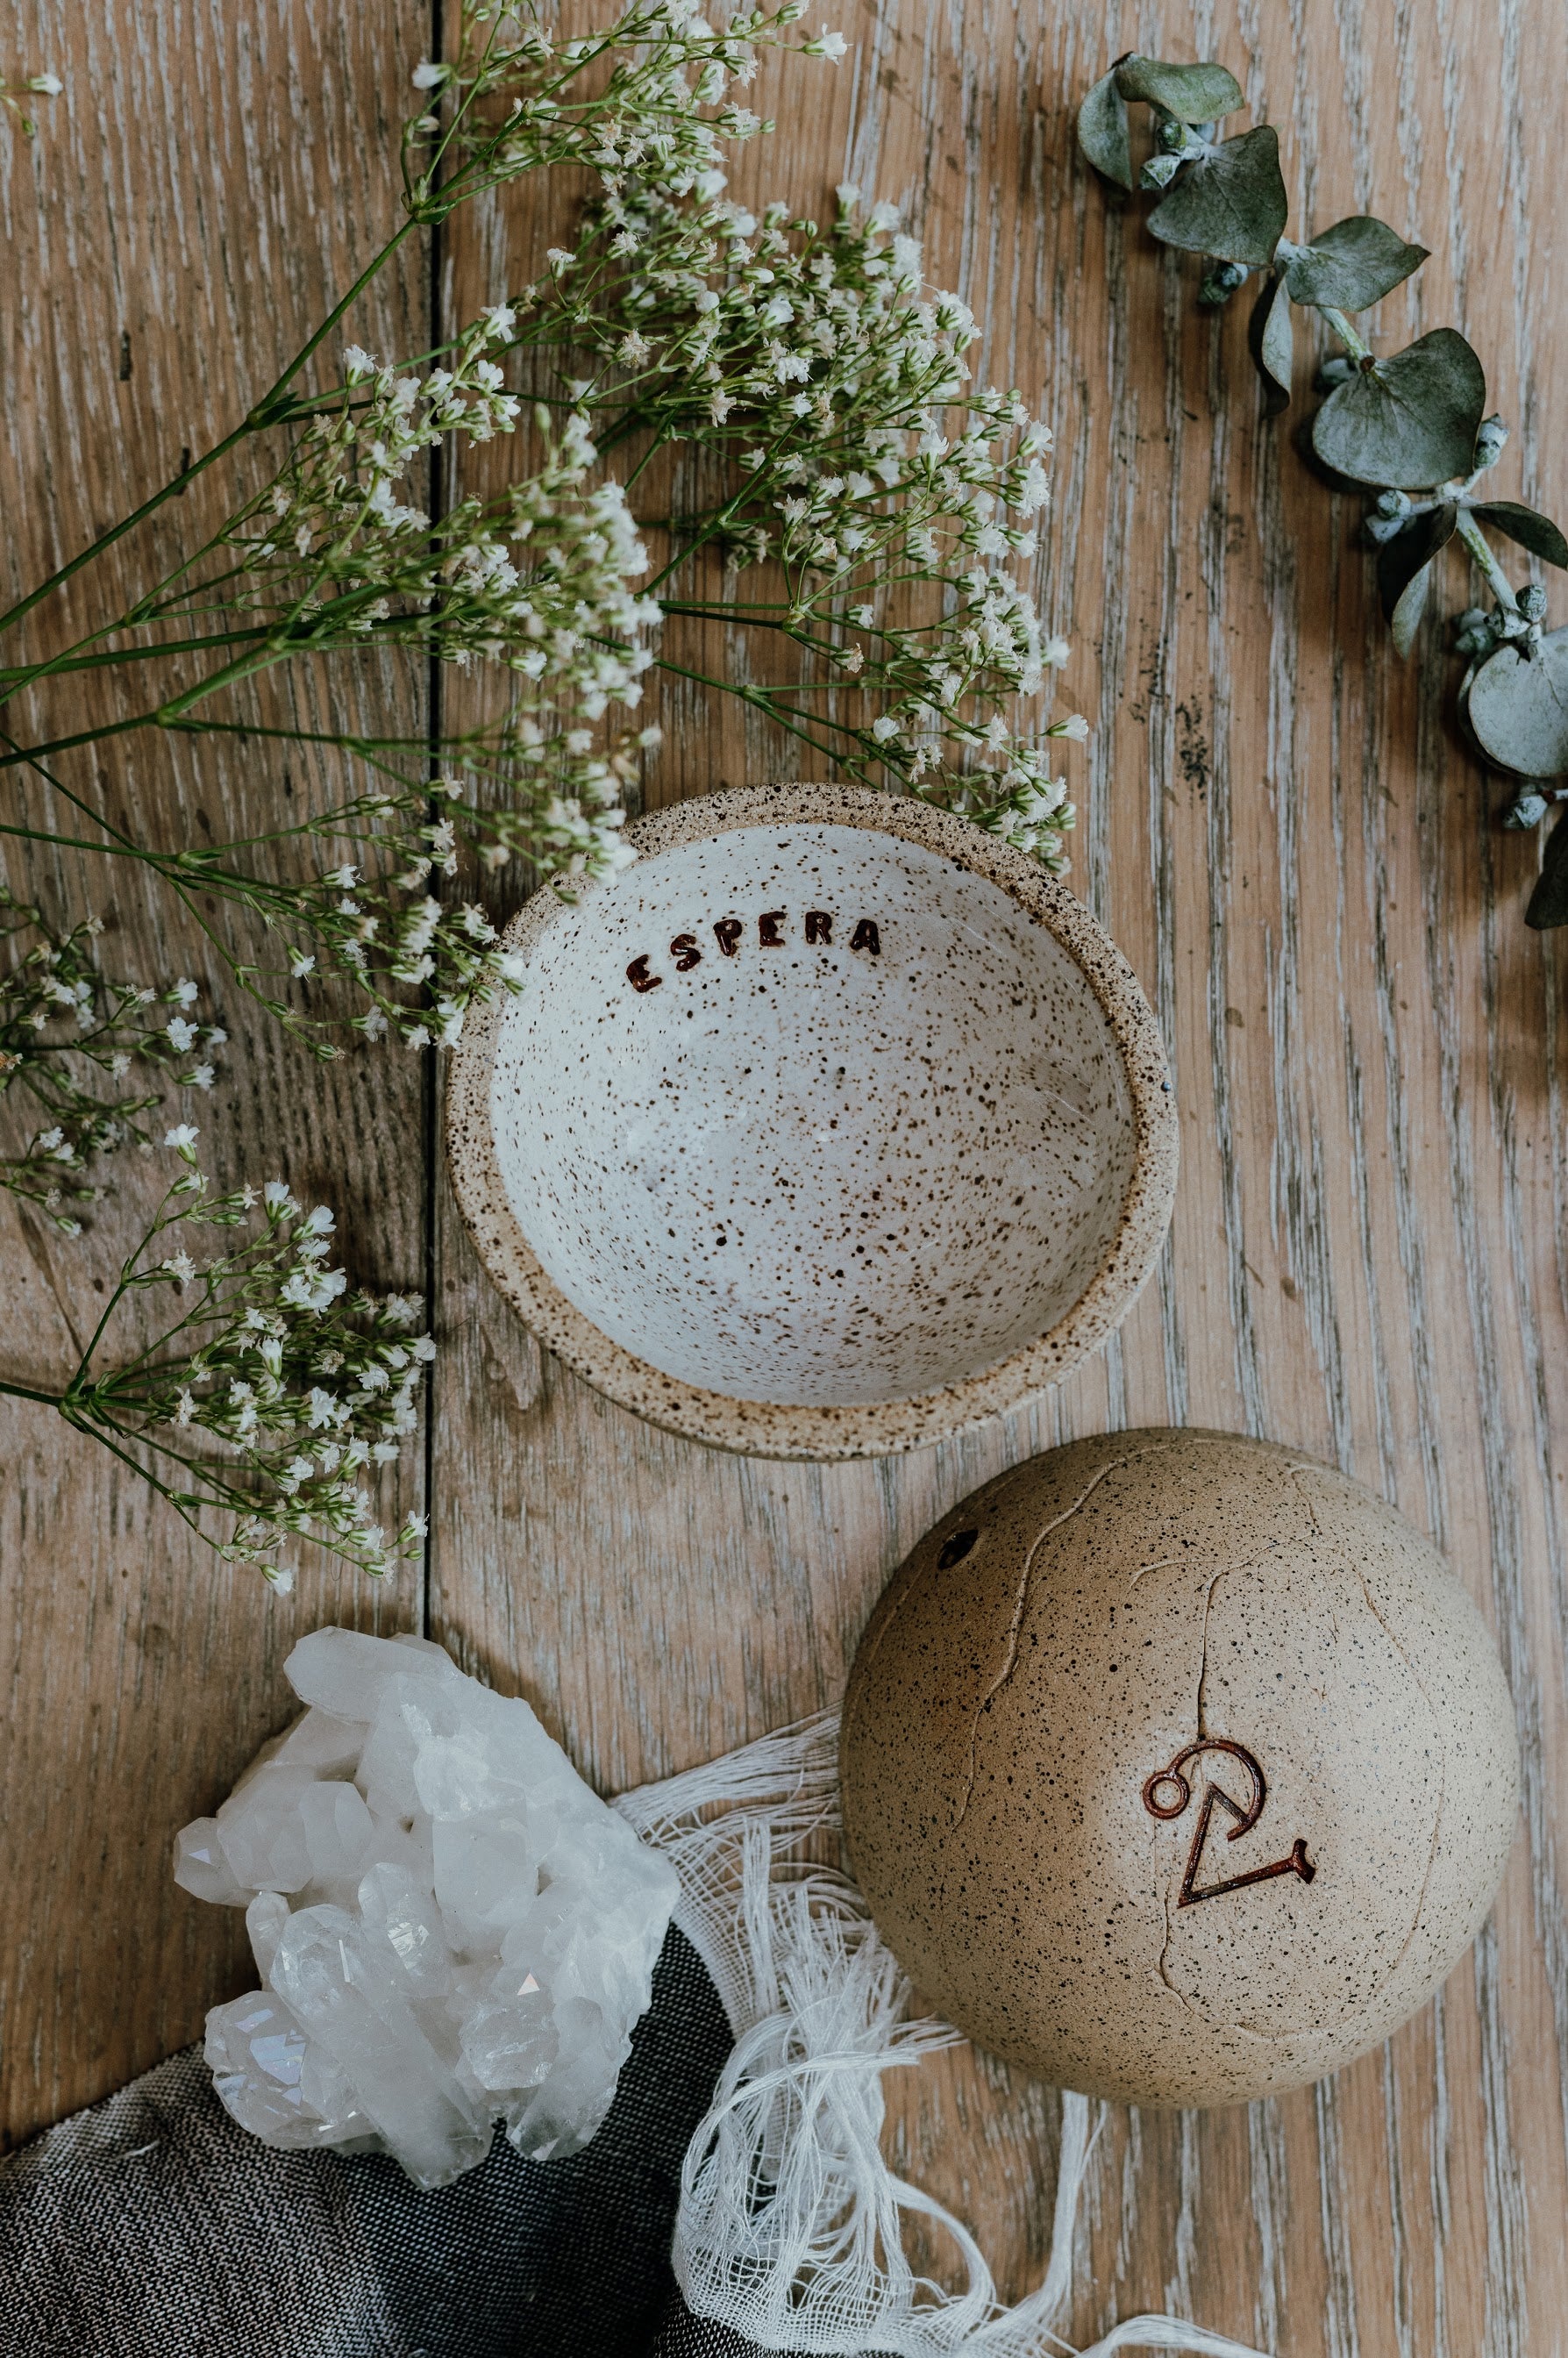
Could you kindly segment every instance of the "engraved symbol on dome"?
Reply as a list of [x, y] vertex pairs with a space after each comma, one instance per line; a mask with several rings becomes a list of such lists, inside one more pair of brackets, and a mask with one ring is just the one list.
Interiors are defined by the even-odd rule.
[[1144, 1807], [1155, 1817], [1167, 1822], [1182, 1816], [1192, 1798], [1192, 1780], [1183, 1770], [1206, 1752], [1222, 1754], [1240, 1761], [1251, 1784], [1251, 1799], [1243, 1806], [1209, 1777], [1204, 1779], [1203, 1797], [1177, 1903], [1181, 1907], [1293, 1873], [1305, 1883], [1311, 1883], [1317, 1870], [1306, 1855], [1305, 1838], [1297, 1837], [1288, 1855], [1253, 1870], [1199, 1886], [1197, 1877], [1212, 1816], [1220, 1808], [1233, 1820], [1226, 1837], [1233, 1843], [1257, 1824], [1267, 1799], [1267, 1786], [1259, 1762], [1244, 1747], [1226, 1739], [1205, 1739], [1183, 1748], [1166, 1767], [1149, 1777], [1141, 1790]]

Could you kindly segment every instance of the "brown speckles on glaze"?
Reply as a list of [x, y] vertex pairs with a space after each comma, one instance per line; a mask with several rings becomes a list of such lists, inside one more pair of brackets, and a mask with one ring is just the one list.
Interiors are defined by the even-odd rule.
[[[1460, 1585], [1431, 1545], [1371, 1493], [1299, 1453], [1226, 1435], [1179, 1431], [1125, 1433], [1077, 1444], [1020, 1466], [956, 1507], [896, 1573], [863, 1639], [846, 1695], [842, 1747], [844, 1822], [854, 1868], [883, 1934], [931, 2003], [984, 2046], [1059, 2083], [1137, 2103], [1211, 2104], [1242, 2101], [1317, 2079], [1385, 2037], [1429, 1997], [1476, 1933], [1499, 1880], [1513, 1833], [1518, 1772], [1511, 1708], [1490, 1637]], [[1192, 1849], [1208, 1783], [1219, 1788], [1201, 1857]], [[1184, 1757], [1192, 1771], [1189, 1803], [1162, 1781]], [[951, 1539], [980, 1534], [955, 1557]]]
[[509, 935], [543, 988], [474, 1017], [453, 1066], [447, 1131], [459, 1202], [491, 1274], [544, 1342], [622, 1404], [691, 1436], [759, 1454], [832, 1457], [905, 1448], [964, 1428], [1057, 1380], [1119, 1322], [1158, 1255], [1175, 1192], [1176, 1122], [1158, 1033], [1133, 976], [1086, 910], [1035, 863], [946, 814], [857, 787], [745, 788], [677, 806], [637, 825], [638, 865], [568, 908], [546, 890], [529, 903]]

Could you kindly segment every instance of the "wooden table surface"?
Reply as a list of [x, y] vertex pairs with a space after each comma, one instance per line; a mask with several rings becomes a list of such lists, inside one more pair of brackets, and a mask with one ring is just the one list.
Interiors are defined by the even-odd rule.
[[[399, 1049], [318, 1069], [212, 987], [236, 1033], [206, 1119], [223, 1174], [288, 1177], [337, 1203], [360, 1274], [432, 1290], [436, 1332], [428, 1563], [380, 1592], [314, 1567], [287, 1601], [221, 1566], [100, 1451], [41, 1409], [0, 1402], [0, 1604], [9, 1671], [0, 1957], [5, 2130], [20, 2138], [198, 2036], [205, 2006], [246, 1985], [242, 1926], [172, 1886], [171, 1833], [213, 1804], [290, 1705], [280, 1666], [296, 1634], [329, 1618], [429, 1629], [498, 1686], [526, 1692], [587, 1774], [610, 1790], [695, 1762], [835, 1698], [870, 1605], [901, 1552], [946, 1506], [1016, 1458], [1084, 1432], [1186, 1421], [1270, 1435], [1329, 1457], [1388, 1496], [1449, 1552], [1499, 1639], [1525, 1760], [1521, 1832], [1494, 1917], [1436, 2003], [1380, 2051], [1311, 2092], [1208, 2116], [1111, 2112], [1083, 2213], [1074, 2337], [1163, 2304], [1301, 2358], [1545, 2358], [1568, 2347], [1568, 1959], [1563, 1452], [1568, 1437], [1567, 1051], [1561, 940], [1521, 925], [1540, 843], [1497, 829], [1503, 792], [1455, 743], [1452, 659], [1434, 619], [1407, 665], [1391, 656], [1350, 502], [1330, 498], [1259, 409], [1241, 310], [1197, 312], [1194, 269], [1109, 208], [1073, 152], [1076, 98], [1118, 50], [1223, 59], [1281, 135], [1297, 222], [1373, 209], [1434, 253], [1380, 315], [1385, 346], [1446, 321], [1470, 335], [1513, 432], [1497, 491], [1568, 508], [1562, 220], [1568, 20], [1559, 0], [845, 0], [843, 65], [768, 70], [758, 104], [779, 123], [743, 184], [817, 209], [845, 176], [908, 208], [939, 281], [961, 288], [984, 324], [982, 372], [1042, 403], [1059, 446], [1043, 600], [1074, 649], [1066, 687], [1095, 731], [1075, 765], [1074, 880], [1134, 964], [1159, 1012], [1178, 1078], [1185, 1169], [1168, 1252], [1121, 1336], [1039, 1409], [905, 1460], [814, 1469], [719, 1456], [639, 1425], [542, 1357], [492, 1292], [459, 1229], [436, 1150], [438, 1076]], [[432, 27], [424, 0], [328, 9], [299, 0], [0, 0], [0, 66], [66, 76], [33, 144], [0, 128], [5, 372], [0, 401], [0, 588], [35, 579], [231, 424], [395, 220], [395, 129]], [[1058, 2099], [961, 2050], [892, 2089], [899, 2159], [974, 2222], [1007, 2288], [1030, 2283], [1048, 2240]], [[249, 744], [226, 755], [146, 737], [81, 759], [73, 780], [167, 840], [217, 837], [343, 790], [343, 773]], [[434, 308], [463, 317], [528, 276], [564, 214], [518, 195], [457, 216], [438, 263], [413, 254], [350, 324], [372, 347], [420, 349]], [[68, 1364], [121, 1232], [113, 1217], [76, 1244], [7, 1209], [0, 1246], [4, 1364], [21, 1377]], [[112, 958], [151, 978], [204, 972], [198, 940], [133, 879], [12, 851], [5, 871], [57, 908], [109, 907]], [[650, 800], [781, 772], [782, 756], [691, 690], [663, 698], [668, 740]], [[365, 675], [332, 725], [424, 726], [426, 680], [394, 665]], [[125, 582], [199, 526], [202, 494], [176, 507], [111, 576]], [[117, 708], [111, 686], [40, 699], [27, 725], [80, 727]], [[31, 644], [107, 610], [104, 588], [55, 601]], [[324, 688], [307, 676], [273, 693], [307, 726]], [[1454, 558], [1438, 611], [1466, 602]]]

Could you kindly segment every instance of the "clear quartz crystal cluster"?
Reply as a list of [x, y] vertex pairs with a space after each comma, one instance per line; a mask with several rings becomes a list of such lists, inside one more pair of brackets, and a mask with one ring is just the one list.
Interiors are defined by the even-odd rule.
[[441, 1647], [409, 1636], [387, 1639], [324, 1628], [295, 1646], [285, 1670], [307, 1710], [258, 1756], [217, 1814], [185, 1827], [177, 1839], [176, 1879], [200, 1898], [242, 1908], [263, 1987], [209, 2014], [205, 2051], [221, 2100], [239, 2123], [274, 2147], [390, 2151], [420, 2186], [443, 2185], [485, 2158], [498, 2115], [521, 2152], [540, 2161], [580, 2149], [608, 2110], [678, 1893], [675, 1872], [586, 1786], [523, 1700], [504, 1698], [460, 1672]]

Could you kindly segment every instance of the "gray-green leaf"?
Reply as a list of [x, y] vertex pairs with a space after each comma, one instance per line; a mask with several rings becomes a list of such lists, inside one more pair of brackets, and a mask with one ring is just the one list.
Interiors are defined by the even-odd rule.
[[1471, 472], [1477, 434], [1487, 402], [1482, 362], [1465, 339], [1452, 329], [1437, 329], [1398, 353], [1354, 375], [1327, 396], [1313, 425], [1313, 446], [1320, 460], [1337, 472], [1358, 481], [1405, 489], [1427, 488]]
[[1455, 534], [1457, 513], [1452, 504], [1421, 514], [1403, 530], [1380, 548], [1377, 569], [1380, 595], [1391, 625], [1396, 651], [1402, 657], [1409, 655], [1424, 609], [1431, 582], [1432, 561]]
[[1527, 777], [1543, 778], [1568, 774], [1568, 628], [1544, 635], [1529, 657], [1507, 643], [1477, 669], [1466, 703], [1469, 725], [1484, 754], [1502, 767]]
[[1294, 341], [1289, 303], [1280, 276], [1270, 277], [1251, 313], [1249, 323], [1249, 346], [1262, 382], [1265, 416], [1273, 419], [1288, 406], [1292, 388]]
[[1125, 100], [1143, 101], [1159, 105], [1184, 124], [1194, 125], [1216, 121], [1240, 107], [1245, 100], [1240, 85], [1225, 68], [1212, 63], [1183, 64], [1162, 62], [1131, 53], [1112, 70], [1121, 94]]
[[1509, 537], [1553, 566], [1568, 569], [1568, 540], [1553, 523], [1523, 504], [1510, 502], [1490, 502], [1476, 504], [1471, 511], [1477, 518], [1490, 523]]
[[1558, 820], [1547, 843], [1541, 869], [1526, 911], [1526, 924], [1538, 930], [1552, 929], [1568, 923], [1568, 811]]
[[1096, 170], [1115, 184], [1131, 190], [1133, 180], [1127, 109], [1117, 87], [1117, 68], [1113, 68], [1090, 89], [1079, 108], [1077, 125], [1079, 146]]
[[1329, 306], [1352, 314], [1369, 308], [1413, 273], [1427, 257], [1429, 249], [1404, 242], [1391, 228], [1373, 216], [1351, 217], [1326, 230], [1292, 257], [1285, 268], [1287, 291], [1294, 301], [1321, 308]]
[[1277, 132], [1264, 124], [1217, 146], [1207, 158], [1187, 165], [1165, 199], [1149, 216], [1148, 226], [1155, 237], [1180, 248], [1255, 266], [1270, 264], [1287, 219], [1288, 202], [1279, 166]]
[[1396, 653], [1405, 659], [1410, 654], [1426, 606], [1432, 578], [1432, 567], [1429, 563], [1419, 568], [1407, 583], [1395, 602], [1390, 619], [1391, 635]]

